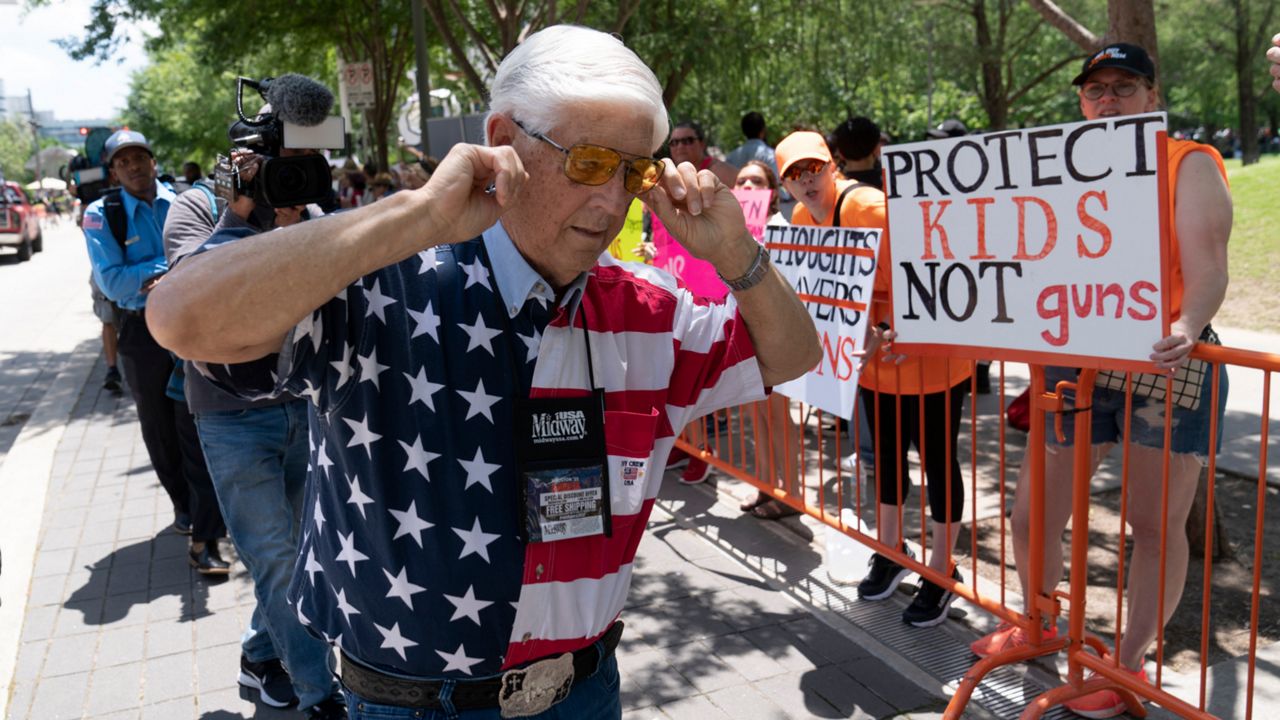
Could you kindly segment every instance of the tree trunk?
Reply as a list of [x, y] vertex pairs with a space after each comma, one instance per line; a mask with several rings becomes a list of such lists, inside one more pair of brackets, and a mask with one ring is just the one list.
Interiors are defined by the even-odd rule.
[[1007, 123], [1008, 110], [1007, 95], [1004, 87], [1000, 61], [1005, 49], [996, 47], [987, 13], [985, 0], [974, 0], [970, 6], [975, 24], [975, 40], [979, 56], [982, 88], [981, 101], [988, 118], [990, 130], [1003, 130]]
[[[1197, 494], [1187, 519], [1185, 527], [1190, 549], [1190, 558], [1204, 558], [1206, 543], [1205, 523], [1206, 519], [1208, 478], [1207, 468], [1202, 468], [1198, 484]], [[1215, 503], [1212, 532], [1209, 539], [1212, 543], [1211, 561], [1234, 559], [1234, 551], [1221, 516], [1220, 506]]]
[[1243, 0], [1234, 0], [1235, 63], [1239, 122], [1239, 139], [1241, 146], [1242, 164], [1247, 165], [1258, 162], [1259, 158], [1257, 115], [1257, 106], [1258, 102], [1255, 89], [1255, 53], [1250, 43], [1249, 16]]
[[1125, 42], [1135, 44], [1144, 48], [1158, 67], [1158, 52], [1153, 0], [1108, 0], [1108, 32], [1105, 40], [1112, 42]]

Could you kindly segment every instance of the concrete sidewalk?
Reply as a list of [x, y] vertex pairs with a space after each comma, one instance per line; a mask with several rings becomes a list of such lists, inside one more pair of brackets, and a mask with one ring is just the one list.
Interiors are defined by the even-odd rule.
[[[93, 370], [78, 373], [80, 388], [43, 478], [34, 464], [27, 465], [29, 483], [49, 481], [26, 598], [5, 597], [6, 607], [26, 599], [7, 717], [15, 720], [181, 718], [208, 720], [302, 717], [242, 700], [236, 684], [240, 635], [252, 610], [252, 589], [240, 564], [226, 582], [208, 582], [187, 567], [185, 538], [166, 529], [172, 519], [169, 504], [148, 463], [131, 403], [100, 391], [104, 367], [88, 343], [68, 365]], [[766, 576], [705, 539], [706, 526], [715, 524], [717, 538], [732, 534], [734, 548], [757, 561], [817, 566], [822, 559], [795, 535], [739, 513], [709, 487], [688, 488], [672, 482], [651, 519], [650, 536], [641, 544], [619, 657], [627, 718], [840, 718], [931, 717], [944, 707], [938, 688], [924, 688], [772, 586]], [[9, 459], [21, 453], [25, 440], [20, 436]], [[36, 508], [11, 507], [12, 514], [37, 512]]]

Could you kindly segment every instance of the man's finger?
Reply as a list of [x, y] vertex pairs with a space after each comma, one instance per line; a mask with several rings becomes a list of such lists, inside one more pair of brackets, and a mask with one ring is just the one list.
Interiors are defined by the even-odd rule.
[[698, 187], [700, 192], [702, 207], [709, 207], [714, 203], [716, 195], [721, 184], [716, 176], [709, 170], [703, 170], [698, 172]]
[[703, 204], [700, 192], [696, 191], [698, 187], [698, 172], [691, 163], [686, 162], [680, 164], [676, 169], [680, 178], [681, 188], [685, 191], [684, 200], [685, 208], [690, 214], [695, 215], [701, 214]]

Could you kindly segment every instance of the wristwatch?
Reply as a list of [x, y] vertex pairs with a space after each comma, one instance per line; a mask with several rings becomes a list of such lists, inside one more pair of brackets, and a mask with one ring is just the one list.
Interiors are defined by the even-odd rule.
[[760, 283], [768, 274], [771, 264], [768, 252], [763, 244], [759, 244], [755, 258], [746, 273], [737, 279], [729, 279], [717, 273], [725, 284], [733, 291], [743, 291], [751, 288]]

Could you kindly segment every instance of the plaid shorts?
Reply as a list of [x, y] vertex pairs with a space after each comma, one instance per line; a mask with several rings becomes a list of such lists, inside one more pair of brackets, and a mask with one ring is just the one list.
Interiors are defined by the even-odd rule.
[[[1173, 404], [1173, 425], [1171, 431], [1171, 452], [1205, 456], [1209, 455], [1210, 413], [1216, 411], [1218, 419], [1215, 452], [1220, 451], [1224, 429], [1223, 422], [1229, 383], [1225, 367], [1220, 365], [1216, 369], [1220, 380], [1217, 407], [1211, 401], [1213, 373], [1205, 372], [1201, 386], [1201, 401], [1195, 411]], [[1125, 392], [1095, 387], [1093, 394], [1091, 433], [1091, 444], [1118, 443], [1122, 439], [1125, 425]], [[1131, 443], [1159, 449], [1164, 448], [1165, 400], [1135, 395], [1132, 402]], [[1046, 368], [1046, 388], [1050, 390], [1060, 381], [1075, 381], [1078, 371], [1074, 368], [1050, 366]], [[1074, 426], [1073, 416], [1063, 418], [1063, 429], [1067, 445], [1073, 444]], [[1053, 413], [1046, 413], [1048, 443], [1058, 444], [1053, 427]], [[1068, 389], [1065, 394], [1067, 408], [1075, 408], [1074, 392]]]

